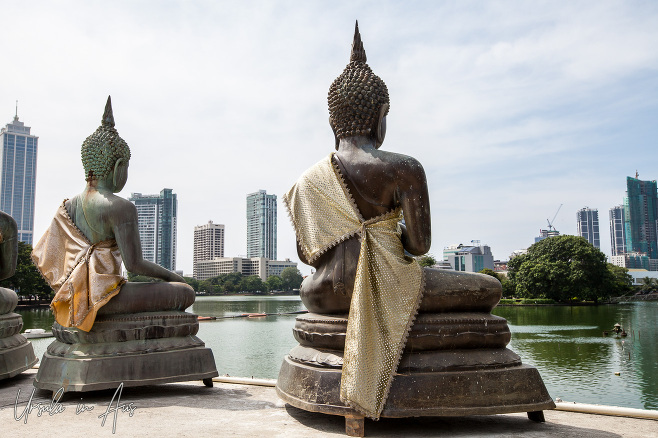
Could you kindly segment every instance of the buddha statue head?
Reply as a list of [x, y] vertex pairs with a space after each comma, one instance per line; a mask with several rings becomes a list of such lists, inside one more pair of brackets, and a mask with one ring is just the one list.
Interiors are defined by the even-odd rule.
[[119, 135], [115, 127], [110, 95], [108, 97], [101, 124], [94, 133], [84, 140], [81, 150], [82, 160], [87, 182], [102, 182], [107, 186], [111, 187], [113, 192], [119, 192], [123, 187], [127, 179], [128, 166], [131, 155], [129, 146]]
[[385, 133], [385, 117], [388, 113], [389, 105], [389, 97], [386, 85], [381, 78], [374, 74], [366, 62], [367, 58], [360, 35], [357, 20], [349, 64], [345, 68], [341, 75], [336, 78], [329, 89], [328, 102], [330, 117], [329, 121], [336, 138], [336, 149], [341, 138], [356, 136], [366, 136], [375, 139], [378, 146], [382, 144]]

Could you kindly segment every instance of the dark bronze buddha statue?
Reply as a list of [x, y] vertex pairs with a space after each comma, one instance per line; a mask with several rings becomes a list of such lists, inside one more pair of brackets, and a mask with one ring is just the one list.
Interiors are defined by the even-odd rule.
[[[14, 311], [18, 303], [17, 294], [12, 290], [0, 287], [0, 380], [12, 377], [32, 367], [37, 361], [32, 346], [21, 333], [23, 326], [22, 317]], [[18, 252], [18, 230], [16, 222], [13, 218], [0, 210], [0, 281], [10, 277], [15, 274]]]
[[[277, 385], [278, 394], [287, 402], [302, 409], [346, 416], [347, 433], [362, 434], [362, 418], [482, 414], [525, 411], [535, 412], [554, 407], [535, 368], [522, 365], [519, 357], [505, 347], [511, 338], [505, 319], [489, 314], [501, 298], [501, 282], [487, 275], [423, 268], [404, 252], [419, 256], [430, 250], [431, 224], [428, 189], [423, 167], [415, 158], [379, 149], [385, 138], [389, 99], [387, 87], [369, 68], [357, 24], [349, 65], [330, 87], [328, 99], [331, 126], [335, 136], [336, 151], [306, 171], [284, 198], [296, 231], [299, 259], [315, 268], [315, 273], [305, 279], [299, 292], [310, 313], [297, 318], [294, 334], [300, 345], [294, 348], [284, 360]], [[471, 392], [474, 381], [481, 385], [482, 394]], [[515, 380], [524, 380], [522, 392], [515, 387]]]
[[[83, 391], [115, 387], [123, 381], [126, 387], [199, 378], [209, 384], [217, 374], [212, 353], [195, 335], [199, 327], [196, 316], [185, 312], [195, 301], [194, 291], [179, 275], [143, 259], [135, 204], [114, 194], [121, 191], [127, 181], [130, 149], [116, 130], [109, 96], [101, 125], [82, 145], [82, 159], [87, 183], [83, 192], [60, 205], [50, 227], [34, 248], [32, 257], [36, 265], [56, 293], [51, 305], [56, 321], [53, 328], [56, 339], [48, 348], [35, 381], [36, 387], [54, 390], [66, 380], [69, 387], [64, 390]], [[127, 282], [120, 272], [122, 261], [130, 272], [160, 279], [165, 282], [139, 283]], [[131, 367], [140, 371], [130, 376], [121, 376], [119, 371]], [[64, 362], [69, 376], [62, 376], [59, 370]]]

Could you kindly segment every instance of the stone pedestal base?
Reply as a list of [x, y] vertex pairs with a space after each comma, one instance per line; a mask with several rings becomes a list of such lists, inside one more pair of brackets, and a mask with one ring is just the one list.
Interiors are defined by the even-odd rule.
[[[30, 368], [38, 362], [33, 350], [31, 343], [20, 333], [23, 326], [23, 322], [21, 316], [15, 313], [7, 313], [0, 316], [0, 380], [12, 377]], [[9, 291], [14, 295], [13, 291]], [[15, 305], [13, 303], [12, 310]]]
[[[448, 416], [482, 415], [518, 412], [535, 412], [555, 407], [535, 367], [519, 364], [507, 367], [461, 371], [415, 372], [395, 375], [382, 417]], [[341, 370], [336, 368], [318, 367], [292, 361], [290, 357], [286, 357], [281, 368], [276, 389], [279, 396], [292, 406], [309, 411], [343, 416], [359, 414], [340, 402], [340, 390]]]
[[24, 336], [20, 335], [15, 336], [22, 338], [23, 342], [14, 348], [0, 349], [0, 380], [12, 377], [34, 366], [38, 361], [34, 353], [32, 345], [27, 340]]
[[73, 355], [66, 357], [53, 356], [47, 352], [44, 355], [34, 383], [35, 387], [55, 392], [62, 388], [64, 392], [81, 392], [117, 388], [121, 382], [125, 387], [140, 386], [185, 381], [210, 379], [218, 376], [212, 352], [208, 347], [193, 347], [188, 349], [159, 352], [146, 352], [119, 356], [89, 357], [77, 357]]
[[34, 387], [55, 392], [62, 388], [64, 392], [76, 391], [80, 392], [116, 388], [123, 382], [124, 387], [141, 386], [181, 381], [202, 380], [206, 383], [213, 377], [218, 376], [212, 351], [196, 336], [198, 324], [196, 315], [177, 311], [151, 312], [127, 315], [115, 315], [99, 317], [91, 331], [87, 333], [74, 328], [66, 328], [55, 323], [53, 330], [56, 340], [51, 343], [44, 355], [34, 383]]

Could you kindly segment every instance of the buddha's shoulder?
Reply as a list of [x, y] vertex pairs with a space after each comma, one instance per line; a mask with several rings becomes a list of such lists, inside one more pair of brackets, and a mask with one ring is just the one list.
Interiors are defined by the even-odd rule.
[[378, 151], [378, 157], [383, 162], [387, 169], [387, 173], [395, 174], [399, 177], [406, 177], [414, 179], [417, 178], [424, 178], [425, 176], [424, 170], [422, 164], [416, 159], [410, 156], [393, 152], [383, 151]]

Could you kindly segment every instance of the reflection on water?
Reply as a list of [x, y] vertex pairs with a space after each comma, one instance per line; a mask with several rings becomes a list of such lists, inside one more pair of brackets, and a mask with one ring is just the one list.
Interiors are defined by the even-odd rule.
[[[507, 318], [512, 334], [510, 348], [522, 357], [522, 361], [538, 367], [551, 396], [570, 401], [651, 409], [658, 409], [658, 355], [656, 347], [658, 312], [658, 303], [654, 302], [609, 306], [584, 306], [498, 307], [492, 313]], [[610, 330], [618, 321], [628, 333], [628, 337], [603, 336], [603, 330]]]
[[[498, 307], [492, 313], [507, 318], [512, 334], [510, 348], [521, 356], [524, 363], [532, 364], [538, 368], [552, 397], [558, 397], [570, 401], [651, 409], [658, 409], [658, 350], [655, 343], [658, 338], [658, 301], [625, 305], [573, 307], [566, 306], [516, 307]], [[234, 296], [230, 297], [199, 297], [190, 311], [202, 316], [215, 316], [222, 319], [200, 323], [199, 336], [213, 351], [219, 373], [234, 376], [250, 376], [275, 379], [284, 356], [296, 343], [291, 333], [296, 315], [277, 315], [258, 318], [229, 318], [244, 313], [277, 313], [294, 312], [305, 309], [298, 296], [272, 297]], [[41, 328], [50, 329], [53, 319], [49, 309], [22, 311], [26, 328]], [[628, 333], [628, 337], [602, 336], [603, 330], [610, 330], [618, 321]], [[40, 358], [52, 338], [34, 340], [35, 353]]]

